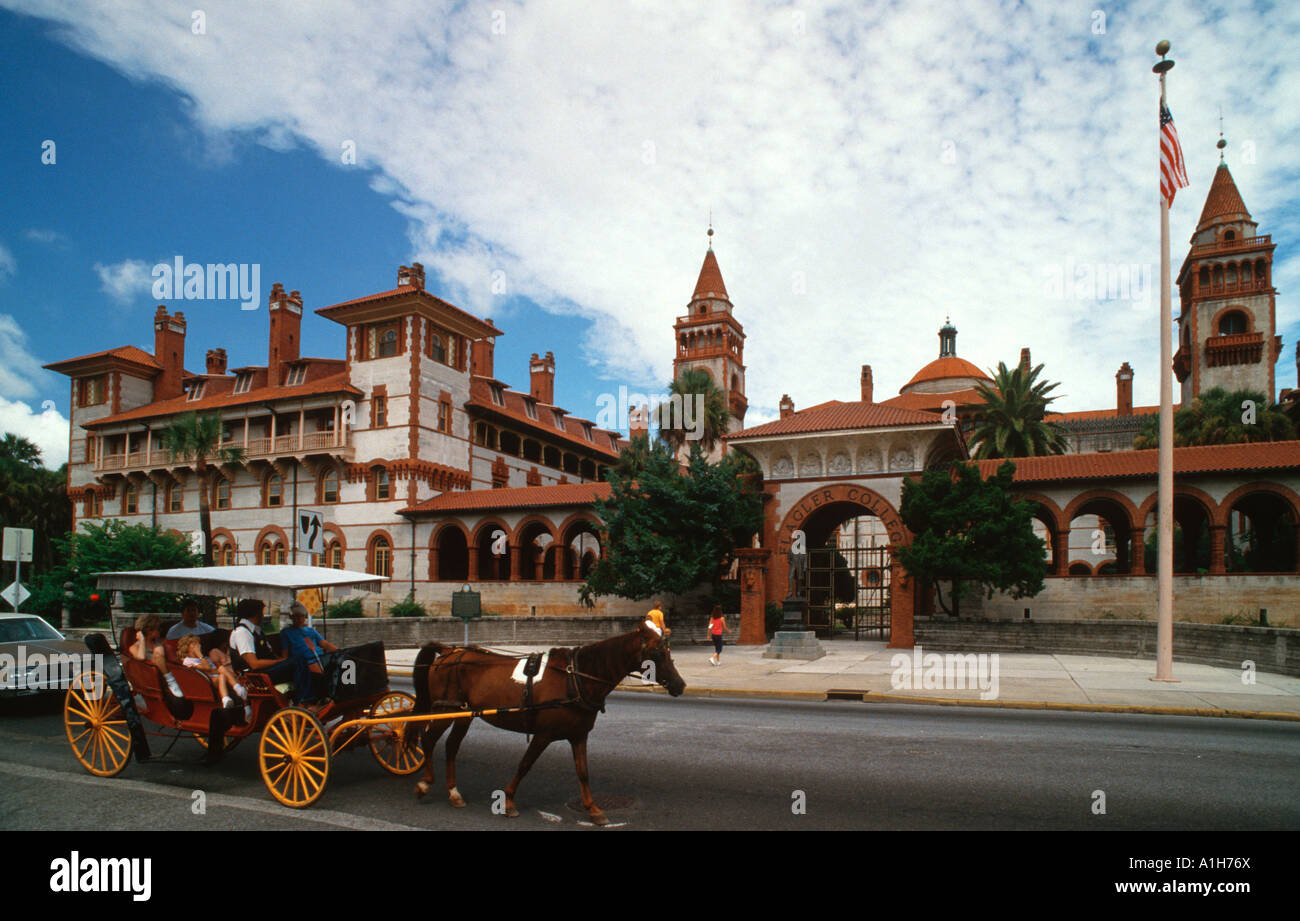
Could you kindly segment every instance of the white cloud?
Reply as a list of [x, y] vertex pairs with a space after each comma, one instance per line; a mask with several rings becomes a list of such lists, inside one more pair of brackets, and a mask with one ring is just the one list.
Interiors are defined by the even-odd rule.
[[118, 263], [106, 265], [97, 262], [93, 268], [99, 277], [101, 289], [120, 305], [128, 306], [137, 298], [152, 289], [153, 279], [151, 274], [152, 266], [143, 260], [128, 259]]
[[[259, 2], [209, 17], [205, 36], [191, 34], [189, 11], [160, 0], [0, 0], [61, 24], [70, 43], [135, 77], [160, 79], [184, 95], [204, 132], [250, 131], [280, 150], [296, 139], [336, 165], [343, 140], [412, 222], [413, 255], [444, 276], [449, 299], [494, 317], [491, 272], [506, 271], [511, 293], [529, 295], [551, 310], [589, 316], [593, 366], [637, 385], [662, 383], [671, 374], [671, 325], [691, 293], [704, 250], [704, 217], [712, 207], [720, 266], [746, 333], [750, 406], [771, 410], [785, 391], [801, 406], [857, 394], [859, 365], [870, 362], [881, 399], [937, 354], [937, 330], [948, 313], [961, 332], [957, 352], [983, 367], [1014, 362], [1025, 345], [1063, 387], [1065, 410], [1114, 405], [1114, 371], [1127, 359], [1136, 370], [1136, 402], [1157, 400], [1158, 303], [1051, 297], [1044, 288], [1053, 266], [1138, 264], [1158, 275], [1157, 129], [1152, 26], [1176, 39], [1169, 93], [1193, 185], [1180, 193], [1171, 217], [1176, 269], [1213, 176], [1219, 105], [1223, 106], [1233, 174], [1264, 233], [1277, 232], [1300, 208], [1294, 174], [1300, 70], [1291, 51], [1300, 30], [1300, 4], [1281, 4], [1266, 13], [1144, 0], [1108, 11], [1103, 34], [1089, 8], [977, 0], [960, 4], [653, 4], [410, 4], [397, 11], [383, 4]], [[1300, 253], [1278, 249], [1275, 278], [1300, 284]], [[1279, 328], [1297, 321], [1286, 291], [1279, 300]]]
[[26, 333], [12, 315], [0, 314], [0, 396], [31, 397], [38, 393], [34, 383], [42, 373], [41, 362], [28, 352], [28, 342]]
[[66, 235], [56, 230], [45, 228], [29, 228], [24, 234], [27, 238], [47, 245], [62, 245], [67, 243], [68, 239]]
[[38, 414], [26, 403], [19, 401], [11, 401], [0, 396], [0, 434], [11, 432], [32, 441], [41, 451], [41, 461], [48, 469], [57, 469], [67, 461], [70, 435], [69, 420], [62, 416], [48, 400], [47, 408]]
[[17, 264], [15, 259], [11, 252], [0, 242], [0, 283], [4, 283], [16, 273]]

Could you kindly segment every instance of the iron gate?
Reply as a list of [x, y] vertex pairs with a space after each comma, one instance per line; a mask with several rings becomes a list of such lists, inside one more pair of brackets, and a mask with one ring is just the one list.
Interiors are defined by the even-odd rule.
[[890, 634], [890, 589], [891, 555], [889, 546], [858, 546], [838, 547], [810, 548], [807, 573], [809, 625], [820, 636], [830, 636], [834, 631], [852, 629], [855, 640], [870, 635], [888, 640]]

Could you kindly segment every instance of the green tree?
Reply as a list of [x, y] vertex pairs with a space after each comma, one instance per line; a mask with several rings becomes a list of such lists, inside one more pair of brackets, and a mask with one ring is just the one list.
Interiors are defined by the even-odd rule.
[[[73, 584], [70, 608], [75, 623], [100, 620], [106, 615], [109, 601], [108, 592], [99, 593], [95, 573], [191, 567], [201, 564], [201, 557], [193, 553], [186, 538], [143, 524], [127, 525], [116, 518], [100, 522], [86, 521], [78, 531], [53, 539], [60, 562], [36, 578], [32, 597], [23, 609], [58, 619], [64, 598], [64, 582]], [[149, 592], [128, 594], [124, 598], [128, 611], [178, 611], [180, 596]]]
[[242, 448], [223, 446], [223, 424], [219, 415], [190, 412], [173, 420], [161, 433], [161, 444], [174, 462], [193, 461], [199, 488], [199, 509], [200, 529], [203, 535], [203, 565], [212, 566], [211, 527], [209, 496], [211, 463], [221, 464], [242, 462], [244, 455]]
[[[659, 437], [677, 451], [688, 443], [698, 441], [706, 454], [710, 453], [727, 430], [731, 419], [727, 394], [714, 380], [711, 374], [701, 368], [691, 368], [669, 383], [670, 401], [656, 408]], [[698, 438], [689, 437], [698, 432]]]
[[[961, 598], [974, 586], [991, 598], [996, 590], [1007, 592], [1014, 598], [1037, 595], [1044, 587], [1046, 544], [1033, 533], [1033, 505], [1014, 499], [1010, 489], [1016, 465], [1009, 461], [1000, 465], [995, 475], [983, 480], [976, 464], [955, 464], [951, 470], [928, 470], [920, 480], [904, 480], [900, 513], [905, 525], [917, 536], [911, 544], [899, 550], [900, 561], [911, 575], [935, 586], [941, 608], [953, 616], [959, 616]], [[951, 609], [944, 602], [940, 583], [948, 583]]]
[[[1203, 392], [1187, 405], [1177, 410], [1173, 416], [1174, 443], [1176, 447], [1288, 440], [1298, 437], [1296, 424], [1261, 392], [1246, 389], [1229, 392], [1219, 386]], [[1153, 414], [1135, 440], [1135, 447], [1139, 449], [1157, 448], [1159, 444], [1159, 415]]]
[[1011, 370], [1001, 361], [992, 384], [982, 383], [975, 388], [984, 401], [984, 406], [977, 416], [976, 425], [971, 438], [975, 448], [973, 455], [976, 459], [1037, 456], [1064, 453], [1067, 446], [1064, 431], [1059, 425], [1045, 421], [1047, 406], [1060, 397], [1047, 395], [1060, 384], [1037, 380], [1044, 365], [1039, 365], [1028, 371], [1019, 365]]
[[733, 452], [717, 463], [708, 463], [700, 444], [692, 443], [689, 461], [684, 471], [669, 451], [657, 448], [647, 452], [644, 464], [634, 477], [620, 472], [620, 467], [611, 468], [606, 478], [612, 487], [611, 498], [594, 502], [594, 509], [603, 524], [600, 536], [605, 553], [590, 572], [578, 594], [590, 606], [598, 596], [613, 595], [628, 598], [644, 598], [661, 592], [681, 594], [711, 580], [714, 584], [729, 567], [735, 547], [746, 546], [762, 524], [762, 503], [745, 460]]
[[55, 564], [52, 537], [67, 532], [71, 526], [71, 503], [67, 495], [67, 464], [54, 471], [42, 465], [40, 449], [28, 439], [7, 432], [0, 441], [0, 525], [34, 530], [33, 564], [35, 572], [46, 569]]

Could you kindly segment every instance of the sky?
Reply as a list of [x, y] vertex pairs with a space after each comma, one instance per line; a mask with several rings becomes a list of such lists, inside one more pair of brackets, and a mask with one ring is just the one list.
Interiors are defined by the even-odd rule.
[[[233, 300], [163, 300], [188, 318], [187, 368], [201, 372], [207, 348], [225, 347], [232, 367], [266, 363], [267, 296], [274, 281], [304, 294], [303, 355], [342, 357], [343, 328], [311, 311], [395, 286], [397, 265], [423, 262], [431, 291], [503, 328], [496, 350], [496, 376], [526, 390], [530, 353], [555, 352], [557, 404], [595, 420], [604, 394], [662, 392], [671, 375], [673, 319], [685, 312], [713, 225], [714, 250], [746, 338], [748, 425], [774, 419], [783, 393], [800, 408], [830, 399], [857, 400], [860, 366], [872, 364], [877, 401], [891, 395], [938, 352], [938, 328], [951, 316], [960, 356], [990, 370], [1027, 347], [1063, 396], [1056, 410], [1114, 407], [1116, 369], [1132, 364], [1136, 405], [1158, 403], [1159, 232], [1156, 40], [1173, 42], [1169, 95], [1192, 186], [1179, 192], [1170, 215], [1175, 274], [1216, 170], [1221, 112], [1228, 164], [1261, 232], [1274, 236], [1279, 389], [1296, 386], [1295, 342], [1300, 333], [1300, 160], [1300, 66], [1300, 3], [947, 2], [481, 3], [178, 3], [0, 1], [0, 428], [35, 440], [51, 467], [66, 460], [69, 381], [40, 365], [128, 343], [152, 352], [153, 266], [174, 261], [258, 265], [257, 310]], [[1083, 290], [1069, 280], [1120, 270], [1134, 282], [1127, 293]]]

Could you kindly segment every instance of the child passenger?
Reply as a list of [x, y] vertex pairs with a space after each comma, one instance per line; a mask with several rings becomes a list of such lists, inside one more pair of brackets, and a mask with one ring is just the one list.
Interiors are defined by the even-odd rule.
[[245, 719], [251, 719], [251, 709], [248, 705], [246, 689], [241, 684], [228, 664], [219, 664], [211, 657], [219, 651], [214, 649], [207, 658], [202, 655], [199, 636], [192, 634], [181, 638], [177, 647], [177, 654], [181, 659], [183, 665], [201, 672], [208, 676], [210, 681], [215, 676], [223, 707], [230, 708], [235, 705], [230, 695], [232, 689], [244, 702]]

